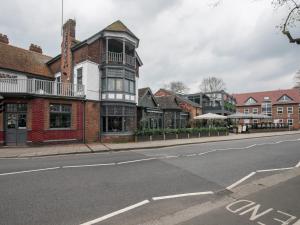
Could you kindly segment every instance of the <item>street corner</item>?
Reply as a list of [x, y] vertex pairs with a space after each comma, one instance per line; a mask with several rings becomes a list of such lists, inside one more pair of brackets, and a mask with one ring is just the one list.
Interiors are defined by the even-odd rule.
[[242, 196], [239, 198], [234, 198], [231, 194], [232, 199], [224, 203], [222, 206], [207, 213], [193, 218], [179, 224], [190, 225], [194, 224], [201, 225], [218, 225], [222, 224], [227, 225], [243, 224], [248, 225], [256, 224], [263, 225], [294, 225], [299, 224], [300, 214], [299, 192], [300, 184], [300, 174], [294, 177], [282, 182], [251, 194]]

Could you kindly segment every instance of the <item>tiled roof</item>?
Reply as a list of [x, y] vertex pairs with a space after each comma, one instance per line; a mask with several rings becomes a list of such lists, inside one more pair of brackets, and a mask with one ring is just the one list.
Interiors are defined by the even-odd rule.
[[181, 109], [178, 105], [176, 101], [176, 97], [173, 95], [169, 95], [171, 96], [155, 96], [155, 98], [158, 103], [160, 108], [163, 109], [174, 109], [181, 110]]
[[52, 58], [51, 57], [35, 52], [20, 48], [13, 46], [8, 44], [0, 43], [0, 68], [5, 69], [17, 71], [50, 78], [54, 78], [46, 64], [46, 62], [50, 60]]
[[[260, 92], [246, 93], [237, 94], [233, 94], [233, 95], [236, 99], [237, 103], [237, 106], [244, 106], [249, 98], [253, 98], [256, 102], [256, 103], [252, 105], [260, 105], [265, 101], [265, 97], [268, 97], [272, 104], [279, 104], [296, 103], [300, 103], [300, 95], [299, 90], [295, 89], [288, 89], [284, 90], [277, 90]], [[279, 101], [280, 98], [285, 95], [286, 95], [292, 99], [292, 101], [282, 102]]]

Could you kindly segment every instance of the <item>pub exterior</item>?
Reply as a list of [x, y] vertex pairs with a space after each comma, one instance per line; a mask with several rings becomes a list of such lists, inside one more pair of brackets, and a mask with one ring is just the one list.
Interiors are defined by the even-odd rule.
[[28, 50], [11, 45], [7, 36], [0, 34], [0, 97], [1, 101], [0, 126], [0, 143], [7, 145], [19, 145], [63, 142], [124, 141], [133, 140], [133, 135], [136, 125], [137, 92], [139, 73], [139, 67], [143, 64], [135, 51], [139, 44], [139, 40], [121, 21], [117, 21], [83, 41], [78, 41], [75, 37], [75, 31], [76, 21], [68, 20], [63, 27], [63, 37], [61, 47], [61, 54], [54, 57], [44, 55], [41, 47], [31, 44]]

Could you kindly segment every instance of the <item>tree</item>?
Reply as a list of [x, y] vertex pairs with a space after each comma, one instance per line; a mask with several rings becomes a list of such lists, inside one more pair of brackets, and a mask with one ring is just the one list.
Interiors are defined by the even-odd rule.
[[203, 92], [212, 92], [224, 90], [226, 89], [225, 81], [224, 83], [223, 79], [212, 76], [213, 77], [204, 78], [201, 83], [199, 87], [199, 89]]
[[299, 0], [272, 0], [272, 4], [276, 7], [287, 7], [288, 9], [288, 13], [285, 19], [283, 24], [279, 26], [282, 31], [283, 34], [287, 36], [290, 42], [293, 43], [300, 44], [300, 38], [295, 38], [291, 35], [289, 31], [289, 27], [294, 27], [296, 22], [299, 21], [300, 21], [300, 4]]
[[189, 89], [183, 82], [179, 81], [173, 81], [169, 83], [170, 84], [165, 85], [165, 88], [172, 91], [176, 93], [180, 93], [183, 94], [189, 91]]

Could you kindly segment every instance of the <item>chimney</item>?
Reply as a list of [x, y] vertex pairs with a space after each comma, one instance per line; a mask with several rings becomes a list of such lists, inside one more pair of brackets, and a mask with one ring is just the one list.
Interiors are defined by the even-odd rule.
[[0, 33], [0, 42], [2, 43], [9, 44], [9, 40], [7, 36], [8, 35], [2, 35], [4, 34]]
[[31, 44], [29, 48], [30, 51], [36, 52], [42, 54], [42, 48], [40, 46], [33, 44]]
[[71, 81], [72, 71], [72, 55], [71, 48], [72, 44], [75, 39], [75, 33], [76, 21], [71, 19], [69, 19], [63, 26], [63, 38], [61, 46], [61, 69], [62, 77], [61, 75], [62, 82], [69, 82]]

